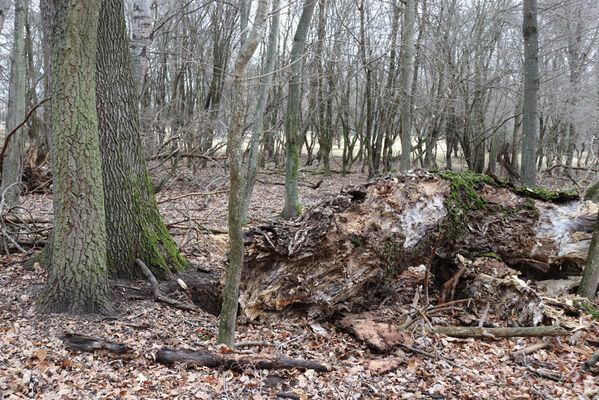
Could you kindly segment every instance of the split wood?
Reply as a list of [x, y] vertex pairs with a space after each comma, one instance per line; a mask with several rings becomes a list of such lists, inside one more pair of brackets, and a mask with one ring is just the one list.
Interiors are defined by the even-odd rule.
[[161, 294], [158, 282], [153, 274], [145, 264], [140, 259], [136, 259], [136, 263], [143, 273], [146, 278], [149, 282], [151, 286], [154, 299], [180, 309], [190, 311], [198, 311], [199, 309], [197, 306], [170, 298]]

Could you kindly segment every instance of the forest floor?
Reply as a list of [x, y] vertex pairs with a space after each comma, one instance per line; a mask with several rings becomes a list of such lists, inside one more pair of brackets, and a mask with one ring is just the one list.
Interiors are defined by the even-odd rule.
[[[203, 312], [181, 311], [152, 300], [148, 282], [112, 282], [115, 315], [105, 316], [42, 315], [36, 312], [36, 301], [48, 275], [40, 268], [24, 269], [25, 254], [13, 254], [0, 257], [0, 398], [81, 399], [150, 399], [169, 398], [192, 399], [405, 399], [599, 399], [599, 376], [596, 369], [582, 374], [581, 366], [599, 346], [599, 323], [586, 314], [569, 320], [571, 325], [586, 327], [570, 337], [549, 340], [551, 347], [532, 354], [523, 362], [516, 362], [509, 354], [543, 340], [538, 338], [496, 339], [461, 339], [414, 333], [412, 344], [434, 356], [424, 356], [400, 347], [389, 354], [377, 354], [329, 321], [290, 320], [268, 323], [240, 323], [236, 342], [261, 342], [241, 349], [257, 354], [277, 355], [318, 362], [330, 367], [330, 372], [283, 370], [276, 371], [247, 368], [240, 372], [179, 364], [169, 367], [156, 363], [155, 354], [161, 348], [220, 350], [216, 347], [217, 318]], [[227, 179], [223, 167], [212, 166], [196, 175], [189, 172], [180, 174], [170, 187], [157, 195], [165, 221], [193, 266], [222, 274], [226, 262], [227, 236], [213, 232], [226, 231], [227, 199]], [[283, 206], [283, 174], [267, 170], [259, 176], [250, 213], [250, 227], [275, 218]], [[364, 183], [365, 174], [355, 173], [342, 177], [337, 174], [325, 179], [317, 189], [310, 188], [323, 178], [307, 170], [301, 176], [300, 198], [304, 208], [316, 204], [326, 195], [337, 193], [343, 186]], [[125, 356], [102, 351], [89, 353], [72, 351], [59, 339], [66, 331], [126, 344], [130, 350]], [[395, 301], [383, 303], [375, 313], [392, 320], [400, 313], [400, 305], [411, 303], [420, 276], [418, 271], [408, 270], [393, 283], [397, 293]], [[26, 195], [23, 206], [37, 217], [52, 217], [51, 195]], [[452, 314], [441, 317], [446, 324], [459, 324]], [[498, 322], [490, 315], [489, 322]]]

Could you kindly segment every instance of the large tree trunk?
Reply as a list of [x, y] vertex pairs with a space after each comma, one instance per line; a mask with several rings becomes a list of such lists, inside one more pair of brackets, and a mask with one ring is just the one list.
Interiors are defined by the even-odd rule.
[[54, 148], [53, 181], [55, 211], [54, 248], [50, 273], [45, 291], [40, 300], [40, 309], [47, 312], [106, 312], [110, 310], [108, 285], [107, 286], [106, 236], [100, 152], [96, 111], [96, 86], [95, 79], [97, 30], [100, 1], [58, 0], [57, 5], [57, 21], [54, 33], [55, 40], [53, 52], [53, 142]]
[[293, 44], [290, 56], [291, 74], [291, 78], [289, 83], [288, 104], [287, 108], [285, 129], [286, 139], [286, 155], [285, 204], [282, 212], [282, 216], [287, 219], [295, 217], [301, 213], [301, 206], [298, 197], [297, 189], [298, 185], [299, 161], [300, 149], [301, 141], [299, 129], [299, 115], [301, 99], [301, 78], [305, 45], [316, 3], [316, 1], [310, 0], [306, 0], [303, 9], [293, 40]]
[[[26, 67], [25, 48], [25, 16], [27, 4], [27, 0], [14, 0], [14, 6], [15, 10], [13, 46], [11, 56], [11, 64], [7, 119], [5, 127], [5, 134], [12, 131], [25, 117], [26, 90], [26, 82], [25, 71]], [[2, 161], [2, 181], [0, 187], [0, 192], [4, 205], [8, 209], [18, 204], [20, 193], [22, 189], [20, 185], [23, 171], [23, 162], [25, 150], [25, 136], [22, 127], [12, 137], [8, 145], [5, 155]]]
[[513, 189], [487, 176], [469, 172], [432, 174], [423, 170], [407, 174], [395, 174], [360, 187], [350, 188], [318, 205], [293, 222], [276, 223], [253, 230], [246, 241], [245, 276], [240, 301], [243, 313], [250, 318], [267, 317], [275, 312], [281, 315], [300, 313], [316, 315], [356, 308], [381, 292], [385, 283], [409, 267], [428, 263], [435, 248], [434, 264], [442, 268], [459, 253], [467, 257], [492, 252], [510, 266], [535, 275], [548, 276], [565, 267], [573, 267], [578, 273], [585, 260], [597, 207], [589, 202], [575, 201], [564, 204], [555, 204], [535, 199], [546, 196], [558, 201], [569, 201], [572, 197], [564, 194], [535, 192]]
[[135, 89], [124, 16], [123, 0], [103, 0], [98, 33], [97, 66], [97, 102], [102, 160], [108, 236], [108, 264], [112, 275], [129, 278], [142, 275], [135, 266], [135, 261], [138, 257], [156, 274], [163, 277], [170, 272], [185, 269], [187, 263], [165, 226], [156, 203], [152, 184], [147, 172], [145, 156], [142, 147]]

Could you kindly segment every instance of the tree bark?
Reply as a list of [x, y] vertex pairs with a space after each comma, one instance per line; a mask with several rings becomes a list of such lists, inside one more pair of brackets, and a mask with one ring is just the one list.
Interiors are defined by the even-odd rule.
[[54, 163], [53, 167], [55, 216], [54, 245], [51, 268], [47, 285], [40, 301], [40, 310], [47, 312], [110, 312], [109, 291], [107, 282], [106, 239], [101, 163], [96, 112], [96, 89], [95, 78], [98, 17], [100, 1], [57, 0], [57, 21], [54, 33], [55, 41], [53, 51], [53, 129]]
[[252, 128], [252, 132], [250, 146], [243, 198], [242, 222], [245, 226], [247, 222], [247, 213], [255, 184], [258, 168], [258, 157], [260, 141], [264, 127], [264, 114], [273, 77], [273, 73], [276, 60], [280, 21], [280, 12], [279, 8], [280, 0], [274, 0], [272, 7], [273, 14], [270, 29], [265, 63], [260, 84], [260, 91], [254, 115], [254, 124]]
[[152, 40], [151, 36], [152, 30], [152, 17], [150, 9], [150, 0], [134, 0], [132, 6], [131, 37], [131, 54], [136, 93], [139, 98], [143, 89], [145, 77], [148, 68], [150, 57], [150, 47]]
[[401, 72], [402, 70], [401, 81], [402, 98], [401, 109], [401, 146], [402, 150], [400, 162], [400, 170], [408, 170], [411, 166], [411, 103], [411, 90], [412, 86], [414, 62], [413, 58], [414, 50], [414, 35], [415, 13], [415, 0], [407, 0], [405, 6], [403, 24], [403, 33], [401, 63]]
[[598, 217], [594, 230], [592, 238], [587, 255], [585, 268], [584, 268], [582, 280], [578, 289], [578, 293], [579, 295], [593, 300], [595, 298], [599, 284], [599, 219]]
[[[29, 3], [25, 0], [14, 0], [15, 13], [13, 46], [11, 56], [11, 66], [8, 103], [7, 118], [5, 132], [7, 133], [13, 130], [25, 117], [26, 89], [26, 81], [25, 70], [26, 66], [25, 49], [25, 13]], [[2, 161], [2, 181], [0, 187], [0, 194], [4, 202], [5, 208], [9, 209], [18, 204], [21, 191], [21, 181], [23, 170], [23, 162], [25, 150], [25, 137], [22, 127], [13, 136], [8, 145], [7, 151]]]
[[138, 257], [158, 276], [163, 277], [174, 271], [183, 270], [188, 264], [187, 260], [181, 255], [176, 244], [166, 228], [157, 206], [151, 181], [147, 172], [146, 161], [142, 146], [135, 88], [124, 15], [123, 0], [103, 0], [99, 18], [97, 57], [97, 101], [106, 212], [106, 225], [108, 233], [108, 266], [112, 275], [127, 278], [138, 277], [142, 275], [136, 267], [135, 261]]
[[289, 84], [288, 103], [287, 108], [285, 129], [286, 139], [286, 160], [285, 203], [282, 213], [283, 218], [290, 219], [295, 217], [301, 214], [301, 205], [298, 198], [298, 181], [300, 144], [301, 139], [299, 129], [299, 114], [301, 99], [301, 79], [303, 63], [303, 55], [308, 32], [314, 12], [315, 6], [317, 2], [313, 0], [306, 0], [304, 4], [302, 13], [294, 36], [292, 49], [290, 54], [291, 72], [291, 76]]
[[524, 47], [525, 58], [524, 63], [524, 94], [522, 124], [522, 147], [521, 176], [522, 184], [529, 186], [536, 186], [536, 154], [538, 131], [537, 100], [537, 95], [539, 82], [538, 73], [538, 42], [537, 19], [537, 0], [524, 0], [523, 5], [523, 25]]
[[247, 65], [259, 43], [265, 23], [269, 0], [259, 0], [254, 23], [250, 33], [239, 52], [234, 69], [234, 99], [231, 119], [228, 130], [228, 144], [227, 149], [229, 158], [230, 178], [230, 185], [228, 211], [228, 220], [230, 251], [229, 264], [227, 268], [223, 293], [223, 301], [219, 324], [218, 343], [223, 343], [232, 348], [234, 341], [238, 304], [238, 294], [243, 262], [244, 247], [242, 225], [242, 204], [243, 184], [242, 161], [242, 149], [244, 118], [246, 109], [245, 101], [246, 95], [246, 82], [244, 78]]

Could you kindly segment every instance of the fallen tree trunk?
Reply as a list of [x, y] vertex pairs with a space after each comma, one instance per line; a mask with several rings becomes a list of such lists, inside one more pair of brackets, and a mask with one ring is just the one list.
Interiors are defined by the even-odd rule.
[[541, 337], [564, 336], [570, 335], [570, 332], [562, 327], [558, 326], [538, 326], [534, 327], [513, 327], [497, 328], [475, 327], [435, 327], [433, 332], [436, 333], [459, 338], [468, 338], [519, 337]]
[[217, 354], [206, 351], [177, 350], [166, 348], [162, 348], [156, 355], [156, 360], [161, 363], [167, 365], [171, 365], [177, 362], [183, 362], [193, 366], [204, 366], [212, 368], [218, 368], [223, 367], [227, 369], [241, 370], [245, 368], [272, 369], [292, 369], [305, 370], [310, 369], [321, 372], [326, 372], [330, 370], [322, 364], [310, 361], [293, 359], [286, 357], [273, 357], [265, 355], [241, 355], [232, 353], [226, 354]]
[[279, 221], [251, 230], [246, 237], [245, 273], [239, 300], [243, 314], [251, 319], [299, 315], [317, 316], [343, 311], [352, 311], [366, 304], [379, 294], [385, 283], [409, 267], [428, 263], [431, 252], [435, 249], [434, 263], [446, 267], [442, 260], [453, 260], [457, 253], [470, 257], [490, 252], [511, 267], [543, 277], [552, 277], [556, 271], [572, 270], [576, 274], [584, 264], [597, 211], [594, 203], [578, 201], [576, 195], [515, 188], [488, 176], [469, 173], [412, 171], [404, 174], [393, 174], [358, 187], [351, 187], [324, 201], [292, 222]]

